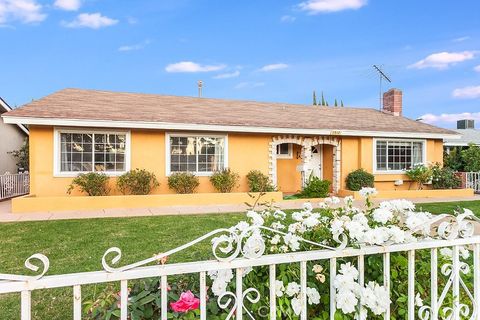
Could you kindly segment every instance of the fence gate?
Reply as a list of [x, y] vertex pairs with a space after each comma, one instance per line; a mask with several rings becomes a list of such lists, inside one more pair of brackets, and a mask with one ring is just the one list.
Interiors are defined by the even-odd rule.
[[25, 173], [13, 174], [7, 173], [3, 175], [0, 175], [0, 201], [6, 199], [27, 194], [29, 193], [29, 172]]
[[480, 193], [480, 172], [467, 172], [466, 177], [466, 188], [469, 188], [474, 189], [475, 193]]

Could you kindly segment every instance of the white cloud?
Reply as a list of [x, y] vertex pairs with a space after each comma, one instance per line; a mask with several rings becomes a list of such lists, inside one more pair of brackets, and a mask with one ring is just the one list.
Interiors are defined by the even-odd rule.
[[456, 98], [465, 99], [473, 99], [480, 98], [480, 86], [467, 86], [467, 87], [455, 89], [452, 93], [452, 96]]
[[354, 10], [361, 8], [367, 4], [367, 0], [309, 0], [299, 4], [300, 9], [306, 11], [311, 14], [327, 13], [353, 9]]
[[145, 47], [151, 43], [151, 42], [152, 41], [148, 40], [143, 41], [143, 42], [131, 45], [127, 45], [121, 46], [118, 48], [118, 51], [122, 52], [135, 51], [144, 49]]
[[40, 22], [46, 19], [46, 15], [42, 11], [42, 5], [35, 0], [0, 0], [0, 24], [4, 24], [10, 21], [19, 21], [23, 23], [35, 23]]
[[63, 22], [63, 26], [71, 28], [86, 28], [97, 29], [114, 25], [118, 23], [118, 20], [114, 19], [104, 16], [99, 13], [91, 13], [93, 14], [86, 13], [82, 13], [77, 16], [73, 21], [69, 22]]
[[238, 89], [252, 88], [261, 87], [265, 86], [265, 83], [263, 82], [242, 82], [238, 84], [233, 88]]
[[239, 76], [241, 71], [237, 70], [236, 71], [228, 73], [219, 74], [213, 77], [215, 79], [221, 79], [234, 78]]
[[470, 60], [474, 58], [477, 52], [471, 51], [464, 51], [462, 52], [441, 52], [432, 54], [421, 60], [409, 66], [409, 68], [423, 69], [426, 68], [445, 69], [452, 65], [465, 61]]
[[295, 21], [296, 19], [296, 17], [288, 15], [285, 15], [280, 18], [281, 23], [282, 22], [287, 23], [291, 23]]
[[478, 65], [474, 67], [474, 71], [479, 72], [480, 72], [480, 65]]
[[432, 114], [425, 114], [420, 117], [421, 121], [427, 123], [431, 124], [446, 123], [446, 124], [450, 123], [454, 123], [459, 120], [470, 119], [480, 121], [480, 112], [474, 113], [464, 112], [466, 113], [448, 114], [442, 114], [438, 115]]
[[223, 65], [203, 65], [190, 61], [183, 61], [176, 63], [170, 64], [166, 66], [165, 70], [170, 73], [188, 73], [207, 72], [218, 71], [223, 69], [227, 66]]
[[289, 67], [287, 64], [283, 63], [275, 63], [277, 64], [272, 64], [266, 65], [259, 69], [259, 71], [267, 72], [277, 70], [285, 69]]
[[451, 41], [455, 42], [462, 42], [467, 40], [470, 39], [470, 36], [465, 36], [457, 38], [456, 38]]
[[78, 10], [81, 6], [81, 0], [56, 0], [54, 4], [54, 6], [58, 8], [59, 9], [69, 11], [74, 11]]

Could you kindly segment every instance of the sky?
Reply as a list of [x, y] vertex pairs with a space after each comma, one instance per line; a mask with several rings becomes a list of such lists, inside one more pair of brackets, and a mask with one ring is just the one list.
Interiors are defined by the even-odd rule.
[[197, 80], [203, 80], [203, 97], [311, 104], [313, 89], [319, 97], [322, 92], [331, 106], [336, 98], [347, 106], [379, 108], [379, 78], [372, 65], [379, 65], [393, 82], [382, 84], [383, 91], [393, 87], [403, 90], [404, 116], [449, 128], [455, 127], [456, 120], [465, 118], [476, 119], [480, 128], [480, 0], [449, 1], [445, 0], [263, 0], [259, 1], [153, 0], [0, 0], [0, 96], [15, 107], [65, 88], [79, 88], [189, 96], [197, 96]]

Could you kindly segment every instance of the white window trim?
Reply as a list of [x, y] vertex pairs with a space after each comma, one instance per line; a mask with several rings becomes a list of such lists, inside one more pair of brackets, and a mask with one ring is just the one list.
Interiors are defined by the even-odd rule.
[[[205, 137], [224, 138], [224, 168], [228, 168], [228, 134], [218, 135], [220, 134], [202, 133], [204, 134], [194, 133], [182, 132], [178, 133], [174, 133], [166, 132], [165, 135], [165, 160], [166, 168], [165, 172], [167, 177], [172, 174], [171, 169], [170, 146], [171, 148], [170, 141], [170, 137]], [[197, 176], [211, 176], [215, 172], [191, 172]]]
[[[115, 130], [104, 130], [82, 128], [77, 129], [71, 128], [54, 128], [53, 158], [54, 160], [53, 167], [54, 177], [75, 177], [82, 173], [99, 172], [105, 173], [108, 176], [119, 176], [130, 170], [131, 164], [131, 131]], [[110, 171], [84, 171], [66, 172], [60, 170], [61, 164], [60, 139], [60, 133], [75, 133], [86, 134], [90, 133], [103, 134], [123, 134], [126, 136], [125, 155], [125, 171], [108, 172]]]
[[[293, 144], [291, 143], [287, 143], [288, 147], [288, 154], [280, 154], [276, 153], [276, 158], [279, 159], [293, 159]], [[280, 146], [280, 144], [284, 144], [282, 143], [281, 143], [277, 145], [276, 148]]]
[[380, 141], [391, 141], [412, 142], [420, 142], [423, 144], [422, 148], [422, 152], [423, 164], [427, 164], [427, 140], [423, 139], [402, 139], [382, 138], [374, 138], [373, 141], [373, 173], [376, 174], [405, 174], [405, 170], [377, 170], [377, 142]]

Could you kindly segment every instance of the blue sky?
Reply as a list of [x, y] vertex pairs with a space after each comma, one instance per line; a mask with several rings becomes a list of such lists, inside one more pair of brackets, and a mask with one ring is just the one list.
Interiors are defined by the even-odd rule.
[[342, 99], [347, 106], [378, 107], [379, 80], [373, 71], [372, 64], [382, 65], [394, 82], [389, 86], [404, 90], [404, 114], [413, 119], [424, 115], [425, 121], [453, 128], [455, 119], [466, 117], [480, 119], [480, 1], [388, 0], [288, 0], [234, 1], [176, 0], [169, 1], [151, 0], [0, 0], [0, 95], [12, 105], [20, 105], [66, 87], [71, 87], [193, 96], [197, 94], [196, 80], [204, 80], [204, 96], [212, 97], [311, 104], [312, 90], [324, 93], [331, 105], [334, 98]]

